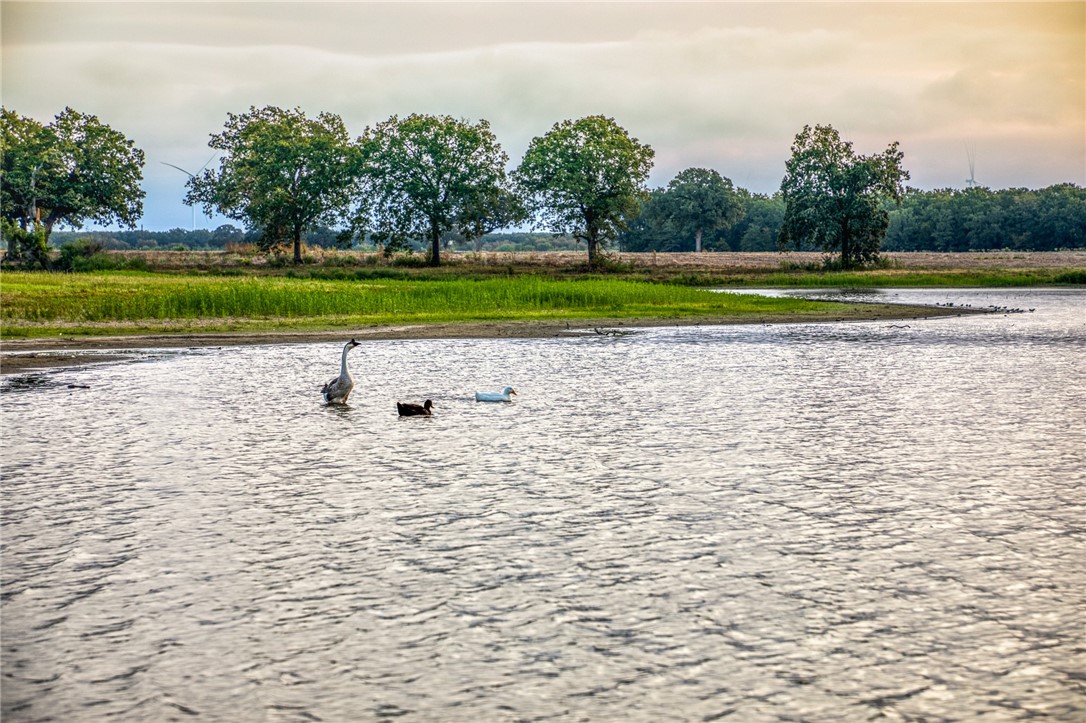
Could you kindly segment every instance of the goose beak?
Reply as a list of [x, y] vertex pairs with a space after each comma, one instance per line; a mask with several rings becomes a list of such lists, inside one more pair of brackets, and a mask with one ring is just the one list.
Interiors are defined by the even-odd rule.
[[517, 395], [517, 393], [515, 389], [514, 389], [510, 391], [512, 395]]

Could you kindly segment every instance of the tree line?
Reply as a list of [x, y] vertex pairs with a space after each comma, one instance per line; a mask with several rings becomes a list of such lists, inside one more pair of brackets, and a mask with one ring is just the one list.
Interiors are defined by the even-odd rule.
[[[907, 188], [900, 206], [889, 207], [889, 228], [881, 249], [885, 251], [930, 251], [947, 252], [993, 250], [1049, 251], [1086, 247], [1086, 189], [1069, 183], [1036, 190], [1021, 189], [993, 190], [987, 188], [924, 190]], [[209, 250], [241, 245], [266, 246], [260, 229], [247, 230], [229, 223], [210, 229], [130, 230], [84, 232], [58, 231], [50, 236], [53, 247], [83, 238], [95, 242], [100, 248], [122, 250]], [[703, 232], [702, 250], [719, 252], [771, 252], [779, 250], [778, 240], [786, 206], [781, 194], [757, 194], [737, 187], [734, 194], [741, 209], [733, 225]], [[698, 250], [694, 234], [678, 232], [656, 205], [669, 190], [660, 187], [649, 192], [640, 213], [616, 239], [616, 248], [628, 252], [688, 252]], [[443, 235], [443, 248], [468, 248], [480, 251], [526, 251], [575, 250], [579, 243], [570, 236], [525, 232], [491, 232], [470, 241], [455, 232]], [[357, 246], [357, 239], [344, 240], [339, 230], [320, 225], [305, 231], [303, 241], [308, 247], [349, 248]], [[818, 245], [797, 243], [793, 248], [803, 251], [820, 251]], [[411, 242], [411, 250], [422, 250], [420, 242]]]
[[[57, 230], [49, 238], [50, 247], [57, 248], [79, 241], [87, 241], [99, 250], [194, 251], [226, 250], [233, 249], [244, 252], [248, 247], [257, 248], [267, 245], [260, 230], [245, 230], [233, 224], [223, 224], [213, 229], [188, 229], [179, 227], [163, 231], [135, 230], [71, 231]], [[442, 237], [443, 249], [508, 252], [515, 251], [574, 251], [584, 246], [571, 237], [537, 232], [491, 232], [470, 242], [454, 232]], [[303, 242], [306, 247], [317, 247], [325, 249], [363, 249], [378, 250], [372, 244], [360, 245], [356, 239], [343, 239], [342, 230], [319, 226], [303, 232]], [[411, 240], [409, 250], [416, 252], [425, 250], [420, 242]]]
[[[899, 205], [888, 205], [889, 225], [880, 250], [952, 252], [1001, 250], [1048, 251], [1086, 248], [1086, 188], [1072, 184], [1059, 184], [1037, 190], [1020, 188], [1000, 190], [986, 188], [922, 190], [907, 188]], [[781, 194], [755, 194], [738, 187], [737, 192], [743, 210], [739, 221], [729, 228], [718, 230], [706, 236], [702, 244], [708, 251], [777, 251], [785, 212], [785, 202]], [[654, 222], [653, 201], [664, 189], [652, 191], [642, 214], [619, 239], [622, 249], [630, 251], [694, 251], [696, 243], [688, 236], [677, 235], [667, 224]], [[790, 247], [796, 250], [819, 251], [821, 246], [801, 240]]]
[[[805, 126], [794, 140], [780, 191], [770, 196], [750, 193], [713, 169], [691, 168], [680, 172], [666, 187], [650, 190], [646, 185], [655, 152], [608, 117], [599, 115], [559, 122], [532, 142], [514, 170], [487, 122], [418, 114], [387, 119], [352, 139], [338, 115], [268, 107], [228, 115], [222, 133], [213, 134], [208, 145], [219, 153], [219, 164], [189, 179], [184, 202], [243, 223], [246, 237], [266, 247], [286, 245], [300, 264], [302, 241], [317, 236], [331, 245], [376, 244], [390, 252], [422, 243], [433, 266], [450, 240], [476, 245], [495, 230], [527, 225], [573, 239], [587, 247], [589, 264], [597, 264], [604, 249], [614, 246], [628, 250], [721, 250], [822, 249], [847, 268], [876, 261], [880, 249], [1050, 248], [1083, 245], [1083, 189], [1069, 184], [1039, 191], [914, 191], [903, 186], [909, 177], [897, 142], [877, 154], [861, 155], [831, 126]], [[55, 223], [79, 227], [87, 221], [133, 227], [142, 214], [142, 150], [96, 118], [67, 108], [48, 126], [3, 109], [0, 207], [10, 256], [33, 262], [42, 257]], [[237, 236], [229, 225], [210, 232], [212, 236]]]

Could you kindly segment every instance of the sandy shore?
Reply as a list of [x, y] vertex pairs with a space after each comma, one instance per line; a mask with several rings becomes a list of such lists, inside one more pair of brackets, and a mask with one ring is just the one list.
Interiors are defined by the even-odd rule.
[[0, 373], [7, 375], [51, 368], [120, 361], [136, 358], [147, 350], [273, 344], [339, 342], [352, 338], [360, 340], [473, 338], [538, 338], [620, 333], [625, 330], [634, 331], [638, 328], [675, 326], [827, 322], [832, 321], [883, 321], [957, 316], [966, 313], [979, 313], [956, 309], [895, 304], [856, 303], [844, 311], [839, 308], [807, 314], [771, 314], [671, 319], [651, 318], [509, 321], [369, 327], [309, 332], [195, 333], [151, 334], [119, 336], [83, 336], [0, 340]]

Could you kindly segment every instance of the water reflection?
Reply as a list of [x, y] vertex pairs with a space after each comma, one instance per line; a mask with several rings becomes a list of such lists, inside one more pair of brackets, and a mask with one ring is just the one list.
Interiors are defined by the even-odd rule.
[[[356, 388], [349, 407], [323, 407], [319, 387], [338, 367], [339, 345], [240, 348], [54, 374], [39, 389], [4, 396], [3, 488], [3, 719], [168, 719], [187, 714], [216, 719], [610, 720], [942, 718], [1083, 717], [1082, 638], [1084, 526], [1086, 293], [937, 291], [953, 302], [1037, 307], [1035, 314], [878, 323], [661, 329], [630, 336], [589, 335], [575, 339], [370, 342], [355, 351]], [[433, 418], [400, 420], [394, 402], [429, 398], [436, 404]], [[477, 404], [472, 391], [509, 384], [520, 393], [512, 404]]]

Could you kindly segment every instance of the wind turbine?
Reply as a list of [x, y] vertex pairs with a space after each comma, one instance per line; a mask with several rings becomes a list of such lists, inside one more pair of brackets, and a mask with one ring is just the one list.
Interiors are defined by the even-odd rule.
[[[161, 163], [184, 173], [192, 179], [196, 179], [196, 175], [176, 165], [166, 162], [161, 162]], [[207, 167], [214, 160], [218, 153], [216, 153], [199, 169], [198, 173], [202, 173]], [[192, 208], [192, 231], [195, 231], [195, 206], [193, 203]]]
[[975, 180], [974, 168], [975, 166], [975, 147], [970, 147], [967, 143], [966, 148], [967, 157], [969, 168], [969, 178], [965, 181], [967, 188], [973, 188], [978, 184]]

